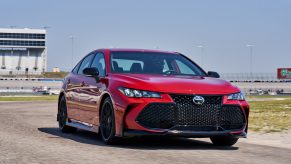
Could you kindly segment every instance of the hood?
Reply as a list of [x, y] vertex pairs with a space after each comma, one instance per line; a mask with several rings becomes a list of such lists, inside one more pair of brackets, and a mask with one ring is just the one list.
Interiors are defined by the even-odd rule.
[[118, 81], [120, 86], [136, 89], [168, 93], [194, 94], [228, 94], [235, 93], [240, 91], [240, 89], [233, 85], [229, 82], [221, 79], [208, 77], [192, 76], [170, 75], [156, 75], [134, 74], [111, 74], [112, 81]]

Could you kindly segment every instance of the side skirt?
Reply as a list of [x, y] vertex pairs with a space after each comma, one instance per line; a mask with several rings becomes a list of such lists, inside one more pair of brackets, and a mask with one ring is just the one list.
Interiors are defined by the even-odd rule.
[[99, 126], [97, 126], [83, 122], [75, 120], [72, 120], [71, 118], [70, 122], [67, 122], [66, 125], [68, 126], [75, 127], [75, 128], [87, 131], [98, 133], [99, 131]]

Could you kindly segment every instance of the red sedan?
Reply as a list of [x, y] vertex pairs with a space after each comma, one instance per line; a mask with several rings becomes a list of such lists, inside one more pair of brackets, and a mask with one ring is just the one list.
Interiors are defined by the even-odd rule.
[[59, 97], [57, 121], [59, 122], [59, 127], [62, 132], [73, 132], [79, 129], [100, 133], [104, 142], [110, 144], [116, 142], [118, 138], [141, 135], [156, 135], [186, 137], [209, 137], [215, 145], [231, 146], [237, 142], [238, 138], [246, 137], [248, 124], [249, 106], [239, 88], [220, 78], [217, 72], [206, 72], [195, 63], [181, 53], [149, 50], [117, 49], [100, 49], [92, 52], [85, 56], [73, 69], [68, 76], [65, 77], [61, 93]]

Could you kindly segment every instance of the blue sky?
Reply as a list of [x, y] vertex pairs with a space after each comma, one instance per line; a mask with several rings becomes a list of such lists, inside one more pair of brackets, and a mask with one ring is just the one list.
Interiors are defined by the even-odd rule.
[[[129, 48], [161, 49], [180, 52], [188, 56], [198, 63], [203, 65], [206, 70], [213, 70], [223, 73], [250, 72], [250, 53], [246, 45], [251, 44], [255, 45], [253, 49], [254, 72], [275, 73], [277, 67], [291, 67], [291, 0], [285, 0], [187, 0], [180, 1], [174, 0], [124, 0], [120, 1], [106, 0], [27, 0], [23, 1], [15, 0], [2, 0], [1, 5], [0, 16], [0, 27], [4, 28], [11, 26], [37, 28], [49, 25], [48, 34], [48, 63], [49, 69], [56, 66], [67, 70], [76, 64], [71, 64], [71, 35], [75, 36], [74, 53], [74, 62], [76, 62], [88, 52], [95, 49], [108, 47]], [[204, 45], [203, 60], [201, 56], [201, 50], [197, 45]]]

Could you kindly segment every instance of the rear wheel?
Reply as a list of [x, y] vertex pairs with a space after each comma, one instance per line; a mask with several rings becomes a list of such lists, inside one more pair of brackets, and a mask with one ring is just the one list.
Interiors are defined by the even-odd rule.
[[105, 99], [101, 109], [100, 120], [100, 131], [102, 140], [107, 144], [111, 144], [115, 143], [116, 139], [115, 132], [115, 120], [113, 106], [110, 98], [109, 97]]
[[62, 132], [67, 133], [72, 133], [76, 131], [77, 129], [73, 127], [68, 126], [66, 125], [68, 118], [67, 113], [67, 109], [65, 97], [63, 96], [60, 101], [58, 113], [58, 116], [59, 128]]
[[238, 140], [238, 138], [235, 138], [231, 136], [220, 136], [216, 137], [212, 137], [210, 138], [213, 144], [217, 146], [233, 146]]

